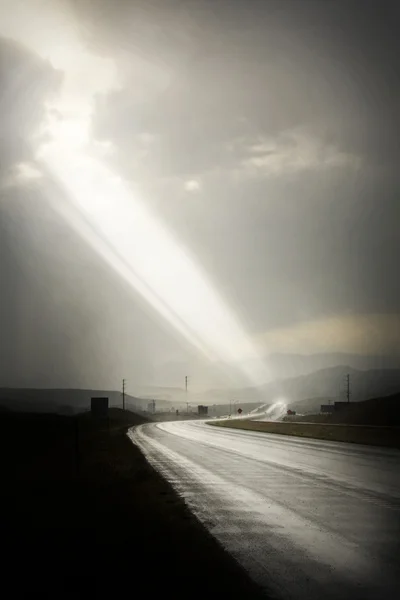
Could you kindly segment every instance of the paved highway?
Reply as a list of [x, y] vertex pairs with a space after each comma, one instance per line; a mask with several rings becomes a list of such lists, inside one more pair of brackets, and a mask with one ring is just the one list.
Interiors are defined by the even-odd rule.
[[271, 597], [286, 599], [321, 599], [382, 600], [400, 597], [400, 451], [213, 427], [199, 421], [159, 423], [141, 426], [129, 434], [151, 461], [184, 497], [193, 511], [212, 533], [265, 589]]

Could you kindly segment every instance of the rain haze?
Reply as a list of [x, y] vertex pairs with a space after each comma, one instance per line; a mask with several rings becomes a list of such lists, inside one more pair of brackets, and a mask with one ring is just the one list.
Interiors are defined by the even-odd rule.
[[3, 589], [12, 589], [15, 598], [147, 598], [222, 598], [295, 600], [390, 600], [400, 597], [400, 202], [400, 2], [374, 0], [0, 0], [0, 500]]
[[123, 376], [129, 380], [132, 392], [144, 385], [183, 386], [187, 373], [195, 390], [227, 385], [260, 385], [276, 377], [270, 357], [275, 355], [343, 353], [399, 362], [400, 311], [399, 254], [399, 77], [398, 4], [389, 2], [209, 1], [9, 1], [0, 0], [0, 299], [0, 386], [118, 388]]

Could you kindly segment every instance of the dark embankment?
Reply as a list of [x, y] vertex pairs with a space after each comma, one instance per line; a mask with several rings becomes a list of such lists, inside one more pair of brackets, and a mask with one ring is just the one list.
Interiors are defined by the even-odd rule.
[[73, 598], [164, 597], [189, 598], [195, 589], [196, 596], [246, 598], [263, 597], [241, 569], [223, 550], [191, 514], [169, 485], [149, 466], [140, 452], [126, 437], [127, 427], [144, 421], [135, 414], [112, 409], [109, 427], [95, 424], [88, 415], [75, 417], [17, 414], [4, 411], [0, 415], [2, 493], [1, 498], [3, 565], [2, 585], [7, 597]]

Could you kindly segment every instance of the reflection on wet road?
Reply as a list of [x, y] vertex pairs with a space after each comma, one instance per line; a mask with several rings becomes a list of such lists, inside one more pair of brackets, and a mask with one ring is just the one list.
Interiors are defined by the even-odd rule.
[[168, 422], [141, 426], [129, 434], [152, 462], [185, 498], [190, 507], [211, 532], [270, 594], [278, 598], [337, 599], [386, 599], [400, 597], [400, 451], [214, 427], [202, 422]]

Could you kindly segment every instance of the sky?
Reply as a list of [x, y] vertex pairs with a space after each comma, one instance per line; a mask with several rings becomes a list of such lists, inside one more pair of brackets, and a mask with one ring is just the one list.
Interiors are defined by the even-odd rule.
[[213, 1], [44, 0], [0, 1], [0, 385], [116, 388], [125, 376], [133, 392], [140, 384], [183, 385], [186, 373], [195, 389], [231, 380], [256, 384], [273, 377], [268, 365], [269, 354], [339, 352], [399, 356], [400, 318], [400, 282], [396, 275], [400, 248], [399, 157], [400, 52], [397, 30], [399, 7], [395, 2], [279, 0]]

